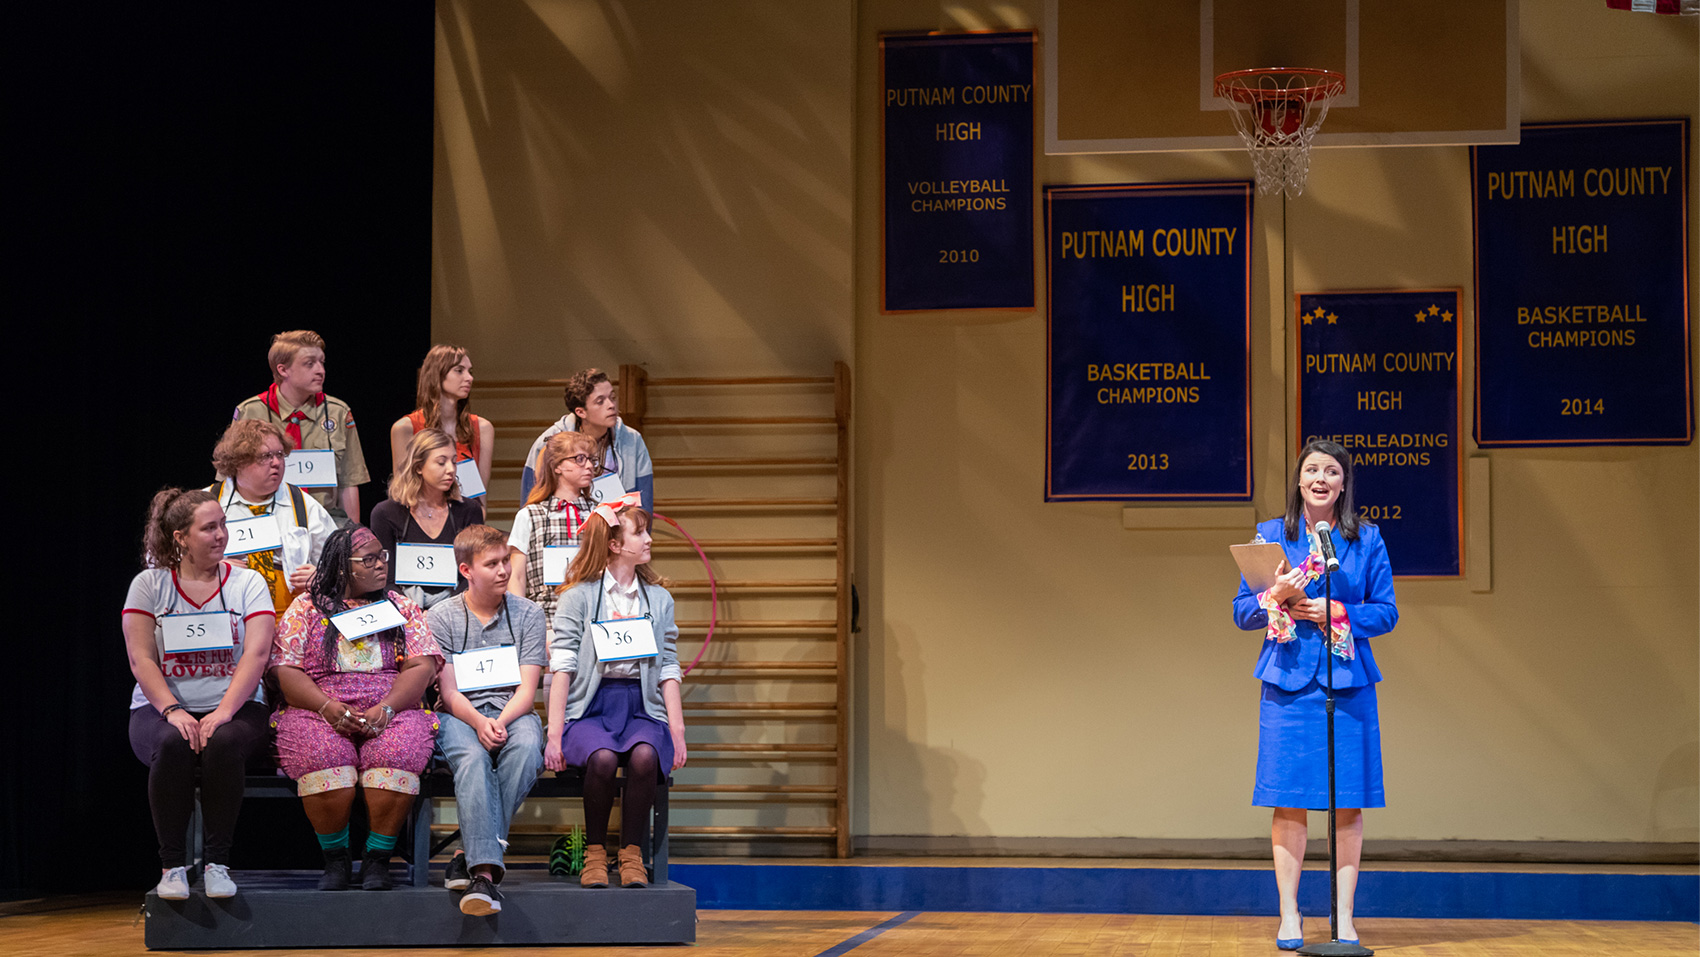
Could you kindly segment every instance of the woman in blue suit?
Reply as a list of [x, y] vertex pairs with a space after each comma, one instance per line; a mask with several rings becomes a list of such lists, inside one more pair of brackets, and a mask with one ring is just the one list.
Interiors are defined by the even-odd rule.
[[[1356, 941], [1352, 912], [1362, 841], [1362, 808], [1384, 807], [1375, 683], [1381, 679], [1368, 639], [1391, 632], [1398, 617], [1388, 556], [1378, 529], [1359, 518], [1354, 502], [1351, 456], [1341, 445], [1327, 440], [1313, 440], [1300, 451], [1284, 515], [1256, 527], [1262, 540], [1283, 544], [1287, 561], [1274, 586], [1254, 594], [1243, 580], [1233, 606], [1237, 626], [1267, 633], [1254, 673], [1262, 682], [1259, 748], [1253, 804], [1273, 808], [1272, 846], [1280, 903], [1279, 947], [1296, 950], [1304, 942], [1297, 893], [1307, 836], [1307, 810], [1328, 808], [1325, 667], [1331, 667], [1336, 699], [1335, 715], [1339, 876], [1339, 938]], [[1324, 654], [1321, 564], [1312, 530], [1319, 520], [1332, 524], [1340, 568], [1332, 577], [1333, 646]]]

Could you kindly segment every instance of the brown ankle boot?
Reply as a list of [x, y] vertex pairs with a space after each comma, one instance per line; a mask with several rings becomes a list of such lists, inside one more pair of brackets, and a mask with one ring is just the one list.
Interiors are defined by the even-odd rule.
[[607, 849], [603, 846], [597, 845], [586, 848], [584, 864], [580, 877], [581, 888], [606, 888], [609, 882]]
[[648, 873], [642, 859], [641, 849], [635, 845], [622, 847], [619, 852], [619, 874], [622, 887], [639, 889], [648, 885]]

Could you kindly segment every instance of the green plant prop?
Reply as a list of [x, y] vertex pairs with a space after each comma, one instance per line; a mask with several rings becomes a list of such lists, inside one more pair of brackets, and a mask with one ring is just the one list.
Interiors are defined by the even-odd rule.
[[549, 873], [554, 876], [575, 876], [580, 874], [583, 869], [587, 842], [583, 828], [575, 825], [568, 833], [557, 838], [552, 845], [549, 861]]

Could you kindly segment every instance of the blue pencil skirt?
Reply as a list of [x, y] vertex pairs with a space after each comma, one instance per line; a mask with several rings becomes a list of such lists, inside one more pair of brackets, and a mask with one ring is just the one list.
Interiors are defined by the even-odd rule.
[[[1287, 692], [1268, 682], [1262, 684], [1259, 745], [1253, 805], [1326, 810], [1329, 797], [1327, 763], [1326, 690], [1315, 680], [1297, 692]], [[1375, 684], [1357, 688], [1336, 690], [1335, 718], [1337, 806], [1341, 808], [1379, 808], [1385, 805]]]

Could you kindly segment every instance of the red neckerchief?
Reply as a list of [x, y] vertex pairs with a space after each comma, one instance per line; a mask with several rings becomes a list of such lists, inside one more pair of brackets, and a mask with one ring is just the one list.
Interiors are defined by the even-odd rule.
[[[285, 430], [296, 449], [304, 448], [300, 424], [311, 418], [298, 408], [286, 418], [282, 416], [279, 385], [274, 383], [260, 397], [263, 403], [273, 415], [283, 418]], [[312, 397], [312, 406], [321, 406], [325, 401], [325, 393], [319, 392]]]

